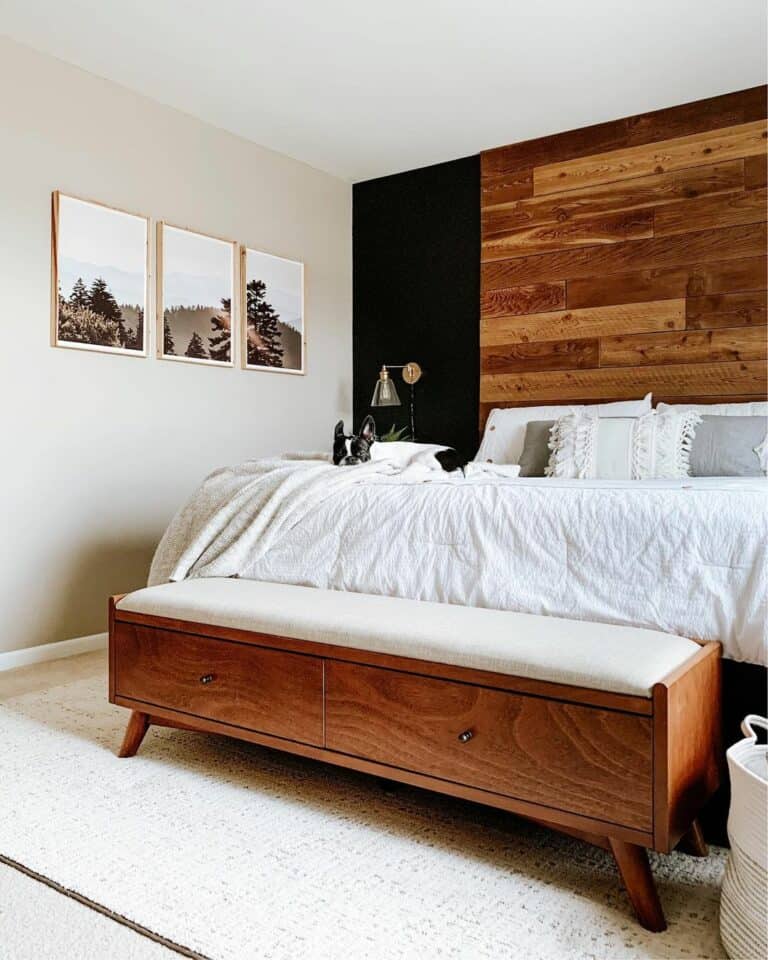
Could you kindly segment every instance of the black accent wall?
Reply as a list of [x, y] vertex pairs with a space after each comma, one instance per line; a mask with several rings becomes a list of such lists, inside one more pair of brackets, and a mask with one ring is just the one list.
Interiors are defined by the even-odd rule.
[[353, 189], [353, 377], [355, 430], [365, 415], [372, 412], [381, 434], [393, 424], [408, 424], [408, 392], [399, 371], [392, 373], [403, 406], [373, 409], [369, 406], [381, 363], [419, 362], [425, 374], [416, 386], [416, 422], [417, 440], [449, 444], [471, 457], [478, 447], [479, 344], [480, 168], [478, 155], [466, 158], [356, 184]]

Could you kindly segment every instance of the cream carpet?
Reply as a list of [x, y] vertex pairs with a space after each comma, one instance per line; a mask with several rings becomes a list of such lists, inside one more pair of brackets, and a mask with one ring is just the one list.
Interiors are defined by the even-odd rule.
[[0, 863], [0, 959], [5, 960], [111, 960], [179, 960], [178, 954], [90, 909], [11, 868]]
[[102, 654], [71, 659], [46, 675], [25, 672], [23, 682], [0, 678], [0, 853], [171, 940], [214, 960], [341, 960], [555, 958], [723, 958], [717, 930], [717, 906], [725, 852], [716, 849], [706, 861], [675, 854], [653, 863], [669, 923], [666, 934], [651, 935], [636, 925], [607, 854], [501, 813], [218, 737], [153, 728], [136, 758], [120, 761], [114, 756], [128, 713], [106, 703], [106, 664]]

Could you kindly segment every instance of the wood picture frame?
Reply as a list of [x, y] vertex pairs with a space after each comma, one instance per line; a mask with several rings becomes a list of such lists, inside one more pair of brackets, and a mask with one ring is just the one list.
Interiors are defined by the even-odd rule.
[[[147, 359], [150, 348], [151, 221], [149, 217], [101, 202], [56, 190], [51, 195], [51, 291], [50, 346], [69, 349], [93, 351]], [[71, 244], [65, 239], [69, 252], [62, 251], [62, 239], [70, 221], [73, 233], [80, 227], [81, 236], [72, 236]], [[99, 221], [111, 214], [115, 219], [108, 227]], [[62, 295], [62, 282], [66, 272], [68, 296]], [[107, 257], [107, 250], [114, 262], [96, 261], [96, 256]], [[120, 244], [135, 244], [135, 249], [118, 250]], [[93, 307], [97, 296], [100, 306]], [[70, 335], [62, 336], [62, 328]]]
[[[158, 359], [229, 368], [236, 366], [240, 304], [238, 242], [159, 219], [156, 226], [156, 307], [155, 311], [156, 355]], [[184, 338], [192, 330], [186, 350], [177, 353], [172, 326], [170, 342], [174, 352], [167, 352], [168, 342], [166, 338], [166, 311], [169, 299], [165, 275], [169, 259], [167, 240], [172, 236], [182, 245], [191, 248], [185, 252], [191, 254], [196, 246], [198, 255], [208, 243], [211, 254], [216, 250], [229, 259], [229, 263], [210, 264], [221, 272], [218, 278], [195, 273], [191, 266], [188, 279], [198, 281], [198, 290], [205, 290], [211, 300], [220, 299], [221, 307], [217, 309], [214, 303], [202, 304], [203, 296], [196, 300], [191, 296], [191, 284], [188, 291], [174, 296], [174, 300], [191, 299], [187, 305], [176, 302], [171, 309], [176, 309], [184, 317]], [[211, 349], [222, 349], [223, 343], [216, 346], [210, 341], [223, 335], [220, 328], [217, 334], [213, 318], [229, 312], [229, 349], [227, 359], [217, 359], [211, 356]], [[207, 346], [199, 330], [204, 328], [206, 314], [212, 330], [206, 333]], [[176, 251], [173, 259], [184, 259], [184, 253]], [[216, 294], [212, 293], [214, 286], [221, 284]], [[224, 302], [229, 301], [228, 312]], [[195, 312], [202, 315], [198, 318], [194, 317]]]
[[[306, 371], [306, 357], [305, 266], [303, 262], [240, 244], [239, 258], [240, 266], [240, 325], [241, 365], [242, 369], [297, 375], [304, 375]], [[265, 322], [279, 329], [279, 336], [275, 338], [270, 362], [264, 363], [253, 362], [253, 346], [254, 335], [252, 317], [254, 306], [249, 300], [249, 293], [259, 297], [259, 305], [265, 312]], [[286, 286], [278, 291], [277, 310], [273, 305], [273, 297], [270, 293], [270, 281], [261, 276], [252, 276], [253, 265], [249, 269], [249, 255], [255, 260], [260, 257], [262, 268], [272, 276], [281, 275]], [[256, 295], [248, 286], [255, 281], [266, 285], [266, 289]]]

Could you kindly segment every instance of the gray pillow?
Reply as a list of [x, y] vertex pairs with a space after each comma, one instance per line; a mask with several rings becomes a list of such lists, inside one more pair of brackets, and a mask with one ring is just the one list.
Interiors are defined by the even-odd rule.
[[762, 476], [759, 458], [754, 449], [765, 440], [768, 424], [768, 418], [761, 416], [739, 416], [705, 415], [697, 427], [691, 447], [690, 460], [690, 476]]
[[544, 477], [551, 453], [549, 446], [550, 431], [554, 424], [554, 420], [546, 421], [529, 421], [526, 427], [524, 444], [520, 459], [520, 477]]

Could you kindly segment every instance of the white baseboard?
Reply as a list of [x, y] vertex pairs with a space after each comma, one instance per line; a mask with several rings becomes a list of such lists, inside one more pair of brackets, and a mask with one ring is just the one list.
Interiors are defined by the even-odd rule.
[[107, 633], [100, 633], [91, 635], [0, 653], [0, 672], [16, 668], [46, 661], [59, 659], [102, 649], [107, 646]]

